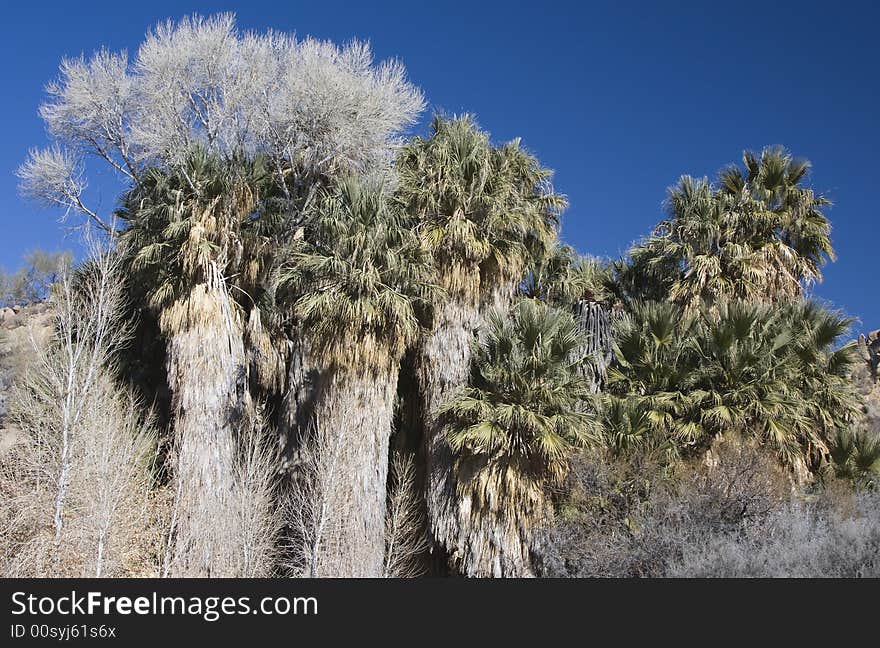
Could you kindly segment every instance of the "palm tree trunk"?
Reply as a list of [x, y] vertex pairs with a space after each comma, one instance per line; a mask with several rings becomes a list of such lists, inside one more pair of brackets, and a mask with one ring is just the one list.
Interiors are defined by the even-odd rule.
[[234, 576], [239, 574], [223, 573], [230, 562], [219, 558], [230, 553], [227, 534], [217, 532], [235, 490], [237, 430], [250, 405], [245, 354], [240, 320], [234, 312], [218, 271], [214, 267], [206, 282], [196, 286], [162, 315], [161, 324], [168, 337], [167, 361], [169, 386], [172, 392], [173, 423], [177, 447], [176, 473], [178, 500], [172, 574], [189, 576]]
[[535, 576], [532, 560], [535, 528], [553, 512], [540, 484], [523, 484], [516, 474], [501, 466], [466, 462], [458, 466], [456, 473], [459, 483], [458, 497], [454, 509], [458, 533], [455, 544], [456, 550], [450, 557], [456, 570], [469, 577], [484, 578], [527, 578]]
[[378, 577], [382, 575], [385, 551], [386, 498], [389, 456], [389, 445], [392, 429], [398, 369], [396, 365], [379, 371], [341, 369], [328, 372], [322, 379], [321, 392], [315, 407], [316, 425], [324, 429], [321, 438], [332, 439], [333, 449], [321, 448], [322, 455], [333, 458], [334, 466], [324, 468], [325, 472], [332, 472], [333, 478], [326, 481], [321, 509], [326, 511], [327, 522], [313, 549], [314, 575], [322, 577]]
[[295, 334], [288, 343], [288, 361], [286, 385], [281, 404], [278, 420], [278, 430], [282, 452], [294, 464], [298, 461], [309, 423], [313, 416], [319, 385], [319, 372], [314, 358], [310, 352], [310, 344], [302, 335]]
[[462, 481], [476, 479], [477, 475], [463, 475], [456, 472], [454, 455], [436, 421], [436, 411], [457, 389], [468, 382], [472, 342], [481, 329], [486, 313], [490, 308], [503, 309], [509, 305], [513, 290], [513, 285], [499, 284], [481, 304], [459, 300], [446, 301], [435, 315], [435, 328], [420, 348], [417, 369], [426, 431], [424, 443], [427, 468], [427, 482], [425, 486], [430, 531], [439, 548], [447, 554], [448, 566], [468, 576], [525, 577], [534, 575], [531, 565], [531, 528], [528, 521], [534, 519], [533, 511], [544, 510], [539, 502], [523, 502], [528, 510], [511, 518], [508, 511], [478, 505], [468, 493], [471, 487]]
[[601, 302], [582, 300], [575, 305], [575, 314], [582, 330], [587, 334], [587, 344], [579, 351], [584, 357], [591, 356], [591, 362], [584, 366], [585, 377], [590, 379], [592, 393], [598, 393], [601, 389], [607, 376], [607, 370], [613, 360], [612, 323], [615, 314]]
[[450, 300], [442, 304], [435, 315], [435, 328], [425, 340], [418, 352], [417, 367], [422, 412], [425, 420], [424, 452], [426, 464], [425, 494], [431, 535], [442, 550], [448, 552], [451, 562], [456, 563], [461, 543], [462, 530], [457, 513], [458, 498], [456, 480], [453, 472], [454, 456], [436, 421], [436, 411], [456, 389], [467, 383], [471, 356], [471, 343], [481, 321], [478, 305]]

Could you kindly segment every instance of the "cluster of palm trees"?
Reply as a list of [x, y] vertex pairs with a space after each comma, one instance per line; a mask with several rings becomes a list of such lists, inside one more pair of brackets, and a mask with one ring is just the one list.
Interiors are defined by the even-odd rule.
[[[205, 93], [183, 78], [190, 104], [174, 105], [197, 129], [171, 153], [153, 148], [126, 165], [132, 182], [116, 214], [118, 247], [127, 265], [129, 299], [163, 349], [156, 375], [171, 395], [166, 412], [173, 443], [168, 470], [184, 503], [175, 524], [178, 573], [219, 576], [214, 559], [229, 539], [210, 532], [236, 488], [246, 429], [265, 419], [262, 436], [289, 460], [319, 436], [346, 448], [324, 494], [327, 508], [345, 510], [338, 543], [357, 549], [358, 561], [322, 565], [325, 576], [380, 576], [385, 559], [389, 467], [394, 448], [408, 448], [415, 458], [425, 535], [435, 569], [475, 576], [533, 575], [536, 530], [553, 515], [555, 489], [563, 482], [573, 452], [656, 453], [670, 464], [705, 451], [718, 436], [754, 437], [803, 478], [838, 458], [843, 475], [868, 461], [847, 440], [858, 419], [860, 403], [847, 378], [855, 360], [851, 346], [836, 346], [852, 321], [803, 297], [832, 251], [824, 199], [803, 185], [809, 166], [779, 147], [744, 156], [745, 169], [726, 168], [714, 183], [685, 177], [669, 192], [669, 216], [624, 258], [607, 264], [578, 254], [559, 240], [560, 215], [567, 202], [551, 185], [551, 173], [516, 140], [497, 146], [470, 116], [434, 118], [428, 134], [393, 145], [393, 130], [410, 119], [421, 98], [395, 72], [373, 73], [360, 50], [334, 54], [323, 45], [241, 39], [222, 21], [190, 24], [177, 38], [209, 39], [213, 29], [243, 66], [260, 63], [258, 45], [329, 77], [327, 93], [341, 91], [332, 74], [362, 81], [365, 102], [381, 95], [370, 141], [360, 143], [345, 115], [297, 116], [301, 106], [332, 111], [334, 102], [290, 102], [282, 145], [276, 104], [248, 103], [248, 93]], [[52, 188], [56, 202], [83, 206], [71, 184], [48, 183], [39, 158], [22, 172], [31, 189]], [[167, 27], [139, 69], [148, 71]], [[111, 140], [127, 162], [124, 131]], [[279, 490], [298, 487], [283, 470]], [[263, 123], [257, 135], [240, 129]], [[214, 135], [231, 123], [238, 131]]]
[[855, 420], [860, 410], [849, 375], [854, 362], [851, 345], [835, 348], [835, 343], [847, 330], [852, 321], [809, 301], [773, 307], [745, 302], [725, 302], [716, 313], [705, 310], [689, 315], [677, 304], [662, 302], [637, 303], [617, 331], [618, 362], [610, 369], [603, 399], [607, 407], [606, 445], [617, 453], [645, 447], [679, 456], [708, 450], [716, 437], [732, 434], [746, 438], [754, 437], [779, 455], [780, 460], [803, 475], [829, 457], [829, 442]]
[[[547, 253], [555, 244], [563, 198], [552, 192], [548, 172], [516, 142], [496, 147], [469, 116], [435, 119], [430, 138], [410, 140], [399, 152], [397, 183], [380, 174], [342, 175], [311, 190], [308, 204], [290, 197], [294, 188], [280, 186], [262, 157], [223, 160], [198, 147], [188, 152], [183, 165], [155, 167], [122, 199], [120, 246], [129, 259], [134, 304], [154, 314], [166, 346], [166, 376], [172, 397], [170, 418], [176, 444], [176, 478], [193, 502], [187, 516], [213, 515], [224, 488], [233, 488], [237, 429], [259, 402], [280, 402], [279, 411], [302, 406], [284, 401], [296, 398], [301, 386], [289, 384], [287, 365], [307, 362], [318, 377], [302, 427], [288, 431], [301, 442], [317, 424], [331, 430], [349, 450], [336, 497], [348, 503], [346, 542], [369, 547], [370, 562], [351, 575], [374, 576], [381, 573], [390, 441], [394, 428], [398, 376], [404, 353], [415, 352], [420, 410], [424, 421], [425, 492], [432, 536], [452, 553], [461, 549], [462, 500], [455, 462], [458, 445], [446, 437], [441, 408], [468, 380], [474, 336], [491, 312], [502, 312], [512, 300], [531, 260]], [[580, 343], [571, 316], [563, 345]], [[581, 435], [573, 427], [562, 436]]]
[[[191, 497], [212, 499], [232, 483], [237, 424], [259, 400], [307, 410], [292, 435], [301, 442], [317, 424], [326, 427], [347, 448], [345, 468], [328, 497], [347, 504], [345, 542], [366, 549], [363, 564], [343, 575], [375, 576], [382, 572], [391, 436], [408, 434], [419, 456], [426, 529], [446, 568], [473, 576], [531, 575], [534, 531], [553, 515], [551, 491], [563, 481], [572, 452], [595, 448], [614, 454], [655, 451], [671, 462], [706, 451], [719, 436], [754, 437], [803, 479], [846, 451], [845, 439], [859, 415], [859, 402], [848, 376], [855, 361], [852, 345], [836, 346], [852, 320], [801, 297], [802, 286], [818, 278], [822, 254], [832, 254], [820, 199], [799, 185], [806, 167], [778, 148], [745, 157], [748, 175], [726, 169], [720, 188], [685, 178], [670, 193], [671, 217], [625, 259], [608, 265], [578, 255], [558, 240], [558, 219], [566, 200], [551, 190], [548, 172], [516, 142], [496, 147], [469, 116], [434, 119], [430, 137], [411, 139], [398, 153], [395, 182], [382, 175], [347, 175], [321, 185], [306, 204], [290, 199], [260, 158], [222, 162], [196, 148], [180, 169], [156, 168], [123, 200], [121, 245], [130, 260], [136, 297], [154, 311], [167, 346], [166, 366], [178, 452], [176, 475]], [[624, 315], [604, 320], [613, 330], [615, 359], [596, 388], [595, 331], [578, 318], [586, 302], [611, 311], [613, 298]], [[397, 389], [403, 364], [409, 363], [417, 380], [402, 391], [416, 409], [417, 429], [401, 430]], [[287, 368], [296, 354], [318, 375], [308, 404], [289, 403], [300, 391]], [[207, 502], [195, 502], [191, 515], [216, 510]]]
[[[705, 451], [720, 434], [756, 438], [804, 480], [852, 455], [844, 451], [863, 435], [857, 430], [863, 405], [850, 379], [856, 360], [854, 343], [840, 344], [854, 321], [804, 296], [806, 287], [821, 279], [821, 264], [835, 256], [830, 241], [830, 223], [821, 209], [830, 202], [802, 184], [811, 165], [780, 147], [768, 147], [758, 155], [748, 152], [743, 155], [744, 170], [734, 165], [721, 171], [716, 182], [684, 176], [668, 193], [669, 215], [650, 236], [633, 247], [628, 258], [611, 264], [612, 280], [606, 284], [627, 307], [628, 316], [620, 321], [616, 331], [617, 364], [611, 369], [602, 402], [606, 446], [614, 453], [651, 450], [679, 458]], [[837, 467], [838, 474], [849, 474], [846, 468]]]
[[629, 263], [621, 267], [619, 278], [624, 288], [640, 298], [668, 299], [691, 311], [706, 303], [718, 303], [733, 299], [765, 303], [801, 297], [804, 288], [821, 278], [820, 266], [833, 255], [830, 239], [830, 223], [821, 211], [828, 201], [802, 185], [810, 166], [808, 162], [796, 159], [781, 147], [767, 147], [759, 156], [747, 151], [743, 157], [745, 172], [735, 165], [721, 171], [716, 182], [684, 176], [670, 189], [667, 201], [669, 216], [658, 224], [654, 233], [631, 251]]
[[[691, 458], [702, 458], [719, 438], [757, 443], [790, 470], [795, 483], [832, 473], [861, 485], [871, 484], [880, 466], [880, 448], [869, 432], [860, 429], [863, 404], [850, 378], [856, 360], [854, 343], [840, 344], [854, 321], [804, 296], [805, 288], [821, 278], [820, 265], [831, 256], [830, 225], [821, 208], [828, 202], [802, 185], [809, 165], [776, 146], [757, 154], [744, 153], [745, 173], [735, 166], [724, 170], [716, 183], [684, 177], [669, 193], [669, 216], [625, 258], [605, 264], [575, 255], [564, 245], [549, 246], [533, 257], [518, 289], [517, 305], [505, 315], [492, 315], [476, 344], [468, 385], [441, 407], [446, 439], [455, 453], [450, 465], [458, 476], [458, 518], [452, 542], [468, 575], [530, 574], [529, 556], [535, 552], [532, 529], [553, 514], [547, 500], [566, 472], [566, 459], [579, 448], [605, 457], [647, 455], [671, 468]], [[606, 367], [602, 351], [611, 346], [613, 361]]]

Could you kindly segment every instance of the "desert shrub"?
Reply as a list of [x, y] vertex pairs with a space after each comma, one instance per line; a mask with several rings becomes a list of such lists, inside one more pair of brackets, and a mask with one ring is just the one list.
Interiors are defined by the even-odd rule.
[[57, 281], [62, 272], [70, 265], [73, 256], [68, 252], [49, 252], [37, 249], [25, 253], [24, 263], [15, 273], [0, 272], [0, 306], [9, 306], [26, 304], [44, 300], [48, 297], [51, 286]]
[[880, 493], [871, 491], [852, 494], [853, 501], [848, 503], [820, 498], [819, 502], [797, 503], [775, 511], [764, 527], [750, 526], [741, 534], [713, 533], [703, 538], [695, 539], [684, 548], [680, 557], [669, 564], [666, 575], [677, 577], [875, 577], [880, 577]]
[[[6, 527], [2, 533], [2, 570], [5, 575], [33, 577], [150, 575], [158, 537], [152, 506], [150, 475], [155, 444], [149, 421], [143, 419], [138, 402], [104, 377], [89, 399], [93, 400], [74, 430], [66, 454], [58, 435], [56, 402], [45, 401], [46, 392], [34, 388], [33, 382], [26, 393], [17, 392], [14, 403], [15, 420], [20, 427], [21, 439], [0, 458], [0, 489], [3, 493], [2, 517]], [[61, 525], [53, 524], [60, 510]], [[21, 408], [29, 406], [26, 416]]]
[[543, 574], [549, 576], [656, 577], [880, 577], [880, 491], [852, 489], [848, 480], [839, 479], [814, 486], [815, 494], [793, 491], [790, 479], [770, 456], [751, 445], [726, 442], [717, 444], [702, 463], [682, 468], [677, 475], [665, 477], [660, 472], [637, 472], [645, 467], [584, 459], [576, 463], [555, 524], [547, 530], [543, 547]]
[[790, 495], [790, 483], [771, 456], [752, 444], [727, 441], [715, 445], [704, 461], [681, 466], [676, 474], [669, 474], [645, 456], [613, 461], [582, 458], [572, 472], [568, 490], [563, 496], [557, 521], [545, 532], [542, 545], [543, 574], [549, 576], [593, 577], [657, 577], [665, 575], [668, 565], [677, 560], [696, 542], [710, 534], [739, 534], [746, 528], [763, 528], [772, 514], [786, 503]]
[[540, 534], [536, 559], [539, 574], [556, 577], [611, 577], [628, 575], [631, 570], [628, 563], [635, 531], [634, 521], [646, 504], [655, 486], [655, 477], [659, 479], [659, 470], [645, 455], [632, 455], [625, 460], [584, 454], [572, 460], [572, 467], [560, 498], [554, 523]]

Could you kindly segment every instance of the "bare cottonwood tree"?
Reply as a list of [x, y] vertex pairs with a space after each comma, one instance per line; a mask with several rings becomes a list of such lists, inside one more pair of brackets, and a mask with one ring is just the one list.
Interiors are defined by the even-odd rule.
[[389, 492], [389, 499], [386, 516], [386, 532], [385, 557], [383, 576], [387, 578], [410, 578], [422, 575], [425, 570], [423, 558], [429, 546], [426, 530], [425, 512], [419, 498], [416, 469], [411, 457], [396, 452], [391, 463], [391, 476], [392, 482]]
[[238, 426], [231, 488], [217, 488], [208, 495], [200, 494], [202, 504], [196, 508], [191, 502], [195, 494], [188, 480], [175, 475], [172, 488], [174, 493], [170, 516], [167, 521], [160, 570], [162, 576], [185, 577], [196, 576], [219, 577], [267, 577], [273, 574], [278, 559], [276, 549], [283, 518], [277, 514], [274, 498], [280, 463], [276, 447], [269, 442], [265, 433], [266, 423], [260, 411], [256, 411]]
[[33, 338], [36, 361], [14, 394], [11, 420], [21, 431], [22, 441], [0, 458], [0, 488], [3, 492], [3, 570], [8, 575], [49, 576], [68, 575], [91, 576], [119, 575], [139, 567], [127, 564], [129, 553], [144, 540], [151, 477], [150, 472], [155, 443], [151, 421], [130, 389], [116, 383], [115, 352], [126, 342], [131, 328], [123, 318], [124, 303], [118, 254], [91, 241], [92, 259], [74, 274], [70, 269], [61, 276], [53, 295], [54, 330], [47, 345]]
[[293, 483], [286, 500], [286, 521], [289, 531], [289, 555], [287, 567], [292, 575], [298, 577], [350, 577], [359, 572], [359, 564], [367, 560], [364, 547], [351, 546], [346, 542], [345, 523], [351, 502], [346, 500], [343, 489], [338, 488], [337, 484], [345, 483], [347, 468], [351, 463], [347, 456], [352, 450], [346, 445], [344, 436], [323, 423], [319, 418], [310, 425], [293, 468]]
[[224, 158], [257, 153], [269, 154], [281, 180], [292, 174], [330, 174], [387, 167], [403, 129], [412, 124], [425, 105], [421, 92], [407, 81], [404, 66], [395, 60], [375, 65], [369, 45], [355, 40], [341, 47], [325, 41], [273, 32], [262, 34], [240, 32], [231, 13], [208, 18], [194, 17], [163, 23], [147, 34], [134, 59], [102, 48], [89, 58], [63, 59], [58, 78], [47, 86], [48, 98], [39, 110], [53, 142], [46, 148], [33, 150], [19, 171], [23, 191], [41, 201], [84, 214], [105, 230], [113, 229], [110, 220], [85, 204], [84, 193], [88, 184], [83, 163], [86, 156], [99, 159], [117, 173], [127, 189], [138, 184], [149, 166], [180, 164], [194, 144]]

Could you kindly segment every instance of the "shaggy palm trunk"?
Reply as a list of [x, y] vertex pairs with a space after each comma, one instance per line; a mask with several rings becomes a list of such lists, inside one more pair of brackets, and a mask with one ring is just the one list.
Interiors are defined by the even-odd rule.
[[218, 531], [235, 491], [237, 429], [249, 406], [246, 372], [246, 361], [240, 321], [233, 310], [222, 277], [213, 264], [207, 272], [207, 281], [196, 286], [162, 315], [160, 324], [168, 337], [167, 361], [169, 386], [172, 392], [173, 421], [177, 447], [176, 473], [178, 500], [175, 509], [175, 543], [170, 571], [175, 575], [214, 577], [239, 575], [222, 572], [229, 562], [219, 558], [231, 550], [224, 535]]
[[396, 365], [381, 370], [363, 369], [341, 369], [330, 371], [322, 379], [321, 393], [315, 407], [315, 422], [325, 430], [323, 436], [334, 448], [321, 448], [325, 461], [333, 464], [323, 468], [333, 476], [326, 483], [321, 509], [326, 511], [326, 521], [312, 551], [311, 575], [322, 577], [378, 577], [382, 576], [385, 553], [385, 533], [389, 446], [392, 429], [398, 370]]
[[587, 342], [580, 351], [583, 357], [590, 356], [591, 362], [584, 366], [585, 377], [589, 379], [593, 393], [599, 392], [606, 378], [607, 370], [613, 359], [612, 330], [611, 329], [614, 313], [608, 309], [600, 302], [581, 300], [575, 305], [575, 314], [582, 330], [586, 334]]
[[295, 335], [288, 343], [288, 359], [286, 383], [278, 419], [278, 430], [282, 452], [289, 463], [294, 464], [302, 460], [300, 456], [308, 425], [313, 416], [319, 385], [319, 374], [315, 361], [310, 352], [308, 341], [300, 335]]
[[481, 328], [486, 307], [503, 308], [510, 302], [510, 291], [503, 286], [491, 293], [485, 305], [453, 300], [446, 301], [436, 314], [435, 327], [420, 349], [418, 372], [423, 411], [426, 419], [425, 452], [427, 467], [426, 499], [431, 533], [436, 543], [448, 554], [449, 567], [468, 576], [525, 577], [533, 575], [530, 559], [531, 534], [524, 531], [529, 527], [519, 521], [520, 513], [474, 505], [474, 500], [468, 493], [474, 485], [469, 482], [480, 479], [479, 475], [456, 472], [455, 457], [444, 437], [435, 417], [438, 407], [446, 401], [456, 389], [467, 384], [470, 366], [472, 341]]
[[467, 461], [460, 464], [457, 471], [459, 489], [456, 511], [459, 528], [457, 563], [460, 571], [466, 576], [480, 578], [535, 577], [532, 559], [534, 548], [534, 532], [541, 522], [552, 514], [552, 509], [541, 484], [522, 479], [525, 469], [515, 470], [503, 465], [488, 465], [483, 461]]
[[425, 495], [430, 533], [436, 543], [449, 554], [450, 567], [459, 567], [461, 535], [467, 531], [459, 523], [457, 512], [458, 495], [454, 471], [454, 456], [436, 421], [436, 411], [456, 389], [467, 383], [471, 353], [471, 342], [481, 319], [477, 305], [450, 300], [442, 304], [435, 316], [435, 327], [418, 351], [417, 372], [422, 403], [421, 407], [425, 421], [424, 451], [426, 466]]

